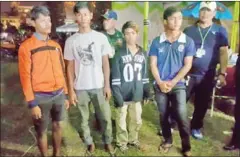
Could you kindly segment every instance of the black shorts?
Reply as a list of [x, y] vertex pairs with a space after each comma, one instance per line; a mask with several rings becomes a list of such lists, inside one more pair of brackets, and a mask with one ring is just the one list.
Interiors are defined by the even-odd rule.
[[33, 119], [34, 127], [35, 125], [35, 130], [39, 133], [46, 131], [47, 128], [50, 120], [51, 118], [53, 122], [56, 122], [63, 121], [65, 117], [66, 112], [64, 103], [65, 101], [65, 96], [62, 92], [62, 94], [53, 97], [51, 96], [43, 96], [35, 95], [35, 98], [37, 101], [41, 110], [42, 116], [40, 119]]

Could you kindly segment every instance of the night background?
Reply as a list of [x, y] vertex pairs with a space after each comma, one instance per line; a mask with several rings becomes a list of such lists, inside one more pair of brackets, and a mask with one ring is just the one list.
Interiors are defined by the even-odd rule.
[[[72, 9], [76, 2], [50, 1], [34, 1], [30, 2], [23, 1], [19, 2], [11, 1], [1, 2], [1, 48], [0, 46], [1, 80], [0, 84], [1, 88], [1, 145], [0, 156], [31, 156], [35, 157], [40, 155], [33, 134], [32, 121], [30, 112], [25, 101], [20, 82], [18, 66], [18, 49], [21, 43], [32, 35], [35, 30], [29, 21], [28, 14], [32, 7], [38, 5], [47, 5], [51, 13], [52, 27], [51, 38], [59, 43], [64, 48], [65, 39], [77, 31], [78, 27], [74, 20], [74, 15]], [[223, 145], [228, 142], [232, 134], [232, 128], [234, 125], [234, 120], [233, 116], [235, 99], [225, 100], [223, 104], [221, 99], [217, 99], [214, 105], [214, 115], [210, 117], [210, 112], [207, 113], [205, 120], [205, 128], [204, 132], [207, 136], [203, 141], [197, 141], [191, 138], [192, 149], [193, 155], [200, 156], [240, 156], [238, 151], [229, 152], [222, 149]], [[140, 27], [140, 46], [143, 42], [143, 2], [126, 1], [126, 2], [115, 1], [101, 2], [92, 1], [91, 3], [95, 6], [94, 17], [92, 23], [92, 28], [102, 32], [102, 19], [101, 15], [108, 9], [115, 8], [118, 14], [117, 29], [121, 30], [122, 25], [127, 21], [132, 20], [136, 22]], [[126, 154], [118, 153], [119, 156], [161, 156], [166, 155], [159, 152], [158, 148], [161, 138], [157, 134], [159, 131], [159, 115], [155, 104], [151, 101], [150, 104], [144, 105], [142, 115], [143, 125], [140, 131], [140, 141], [146, 145], [146, 152], [141, 152], [131, 148]], [[69, 118], [66, 123], [66, 128], [63, 133], [63, 144], [62, 152], [63, 156], [85, 156], [85, 145], [79, 137], [78, 131], [80, 118], [77, 108], [73, 106], [68, 111]], [[169, 6], [175, 6], [179, 8], [186, 7], [188, 2], [149, 2], [149, 16], [148, 18], [150, 22], [148, 39], [150, 44], [152, 39], [160, 33], [164, 31], [162, 18], [163, 10]], [[239, 45], [239, 31], [233, 31], [232, 27], [235, 23], [239, 25], [239, 21], [229, 20], [218, 20], [227, 30], [230, 42], [232, 35], [236, 35], [236, 41]], [[181, 141], [179, 137], [178, 131], [174, 131], [173, 134], [175, 147], [169, 152], [168, 156], [180, 156]], [[92, 133], [96, 140], [97, 150], [95, 156], [108, 156], [108, 154], [102, 150], [101, 135], [97, 130], [93, 129]], [[65, 25], [70, 26], [74, 25], [75, 32], [71, 31], [57, 32], [57, 28]], [[193, 24], [197, 19], [184, 17], [183, 28]], [[221, 2], [234, 14], [234, 1]], [[188, 103], [188, 116], [190, 120], [194, 108], [192, 102]], [[89, 120], [89, 124], [93, 127], [94, 118], [94, 113], [92, 113]], [[52, 150], [51, 143], [49, 139], [49, 149]], [[50, 128], [47, 136], [51, 136]], [[91, 106], [89, 110], [94, 110]], [[227, 92], [232, 89], [231, 87]]]

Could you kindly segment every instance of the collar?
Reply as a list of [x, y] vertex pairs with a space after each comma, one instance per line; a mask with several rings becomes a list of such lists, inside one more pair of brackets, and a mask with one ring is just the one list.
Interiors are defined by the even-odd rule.
[[[186, 43], [186, 35], [183, 33], [181, 33], [181, 34], [177, 41], [182, 43]], [[160, 38], [159, 42], [161, 43], [167, 40], [166, 33], [164, 32], [160, 35]]]
[[46, 40], [44, 39], [43, 38], [41, 34], [36, 32], [34, 32], [33, 36], [37, 38], [37, 39], [42, 41], [46, 41], [50, 39], [49, 36], [48, 36]]
[[118, 33], [117, 29], [113, 29], [115, 30], [114, 34], [109, 34], [106, 30], [105, 33], [109, 36], [114, 36]]
[[[123, 50], [128, 54], [129, 54], [128, 51], [129, 53], [129, 48], [128, 50], [127, 45], [125, 41], [122, 47]], [[144, 53], [144, 51], [142, 47], [137, 44], [136, 44], [139, 49], [137, 53], [135, 55], [139, 53]]]

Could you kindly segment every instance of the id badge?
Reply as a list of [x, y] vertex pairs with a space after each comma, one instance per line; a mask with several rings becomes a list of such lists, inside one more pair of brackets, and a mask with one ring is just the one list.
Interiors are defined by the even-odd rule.
[[196, 54], [197, 59], [198, 58], [202, 58], [203, 55], [205, 55], [205, 50], [201, 48], [198, 48]]

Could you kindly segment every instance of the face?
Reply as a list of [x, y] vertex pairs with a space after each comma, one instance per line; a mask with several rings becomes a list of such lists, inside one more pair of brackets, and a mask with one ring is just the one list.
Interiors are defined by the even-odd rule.
[[127, 28], [126, 30], [125, 28], [124, 34], [126, 42], [126, 43], [131, 44], [136, 44], [137, 42], [138, 33], [133, 29], [131, 28]]
[[83, 8], [79, 9], [78, 13], [75, 13], [76, 20], [78, 24], [82, 27], [89, 27], [91, 23], [91, 21], [93, 17], [93, 13], [90, 12], [88, 8]]
[[215, 11], [211, 11], [210, 9], [206, 8], [202, 8], [200, 11], [199, 15], [199, 19], [200, 21], [205, 23], [206, 22], [211, 22], [215, 15]]
[[176, 12], [174, 13], [170, 16], [167, 18], [166, 23], [166, 28], [170, 30], [180, 30], [182, 23], [182, 13], [180, 12]]
[[116, 28], [115, 27], [115, 20], [113, 19], [104, 19], [103, 24], [105, 32], [106, 31], [112, 29]]
[[26, 23], [27, 25], [32, 26], [32, 22], [31, 18], [26, 18]]
[[42, 14], [39, 14], [38, 18], [34, 21], [32, 21], [32, 24], [35, 28], [37, 33], [38, 32], [42, 34], [46, 34], [46, 35], [50, 33], [51, 33], [51, 25], [52, 25], [50, 16], [46, 16]]

